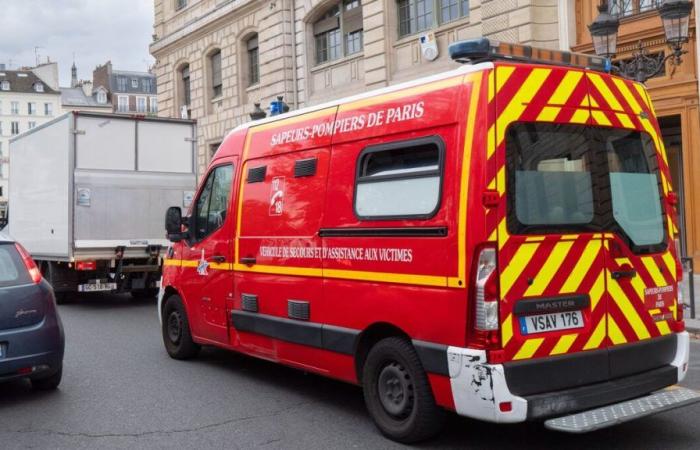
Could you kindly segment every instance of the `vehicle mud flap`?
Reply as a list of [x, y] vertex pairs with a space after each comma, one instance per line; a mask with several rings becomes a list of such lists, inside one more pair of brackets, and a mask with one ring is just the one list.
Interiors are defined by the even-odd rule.
[[677, 386], [673, 386], [642, 397], [557, 418], [549, 419], [544, 422], [546, 428], [557, 431], [572, 433], [583, 433], [598, 430], [662, 412], [700, 402], [700, 392]]

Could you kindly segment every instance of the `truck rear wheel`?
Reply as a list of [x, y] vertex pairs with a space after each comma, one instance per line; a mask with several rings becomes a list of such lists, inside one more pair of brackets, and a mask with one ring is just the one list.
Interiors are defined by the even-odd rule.
[[413, 347], [407, 340], [397, 337], [382, 339], [370, 350], [363, 368], [363, 390], [366, 406], [377, 427], [386, 436], [401, 443], [412, 443], [432, 437], [440, 430], [444, 412], [436, 405], [427, 376]]
[[163, 310], [162, 331], [163, 338], [166, 350], [171, 357], [175, 359], [189, 359], [195, 357], [200, 350], [200, 346], [193, 341], [190, 330], [188, 318], [180, 297], [175, 294], [167, 299]]

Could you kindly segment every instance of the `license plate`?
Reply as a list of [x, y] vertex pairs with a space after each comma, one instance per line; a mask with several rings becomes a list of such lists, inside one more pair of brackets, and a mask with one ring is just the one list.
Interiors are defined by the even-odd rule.
[[571, 311], [567, 312], [562, 312], [527, 316], [519, 318], [521, 334], [525, 335], [529, 334], [563, 330], [580, 328], [584, 326], [583, 317], [581, 311]]
[[116, 290], [116, 283], [89, 283], [87, 284], [82, 284], [78, 286], [78, 292], [88, 292], [107, 291]]

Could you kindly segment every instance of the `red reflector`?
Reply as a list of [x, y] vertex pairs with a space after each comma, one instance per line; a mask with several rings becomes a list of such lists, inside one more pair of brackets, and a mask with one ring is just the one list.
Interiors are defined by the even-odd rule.
[[96, 270], [97, 266], [96, 261], [78, 261], [76, 264], [76, 269], [80, 271], [95, 270]]
[[487, 208], [494, 208], [498, 206], [500, 198], [498, 191], [494, 190], [487, 190], [483, 192], [482, 199], [483, 206]]
[[502, 412], [511, 412], [512, 410], [512, 403], [510, 402], [500, 402], [499, 405], [499, 410]]
[[18, 370], [17, 373], [21, 375], [29, 374], [33, 372], [33, 368], [31, 367], [26, 367]]

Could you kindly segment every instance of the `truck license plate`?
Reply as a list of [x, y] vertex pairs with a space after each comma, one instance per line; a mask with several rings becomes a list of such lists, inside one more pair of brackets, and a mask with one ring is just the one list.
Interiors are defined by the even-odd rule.
[[570, 311], [568, 312], [562, 312], [527, 316], [519, 318], [521, 334], [525, 335], [530, 334], [579, 328], [583, 327], [583, 319], [581, 311]]
[[107, 291], [116, 290], [116, 283], [89, 283], [87, 284], [82, 284], [78, 286], [78, 292], [88, 292]]

